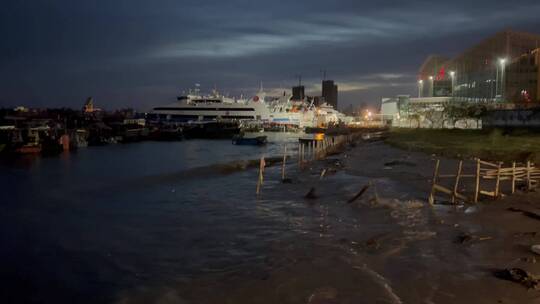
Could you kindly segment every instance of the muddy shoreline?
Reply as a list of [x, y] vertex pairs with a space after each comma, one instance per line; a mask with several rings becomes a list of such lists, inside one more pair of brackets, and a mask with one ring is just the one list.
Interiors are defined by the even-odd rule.
[[[520, 193], [498, 201], [485, 201], [477, 205], [448, 206], [442, 205], [429, 206], [427, 199], [435, 156], [417, 152], [403, 151], [380, 142], [362, 144], [341, 154], [312, 164], [302, 171], [292, 167], [287, 174], [293, 180], [293, 184], [281, 184], [278, 180], [279, 168], [270, 168], [261, 198], [256, 203], [263, 213], [265, 204], [273, 204], [286, 198], [313, 212], [312, 219], [296, 218], [293, 210], [284, 212], [290, 217], [289, 225], [292, 235], [275, 240], [260, 264], [202, 274], [198, 276], [126, 291], [118, 295], [117, 303], [404, 303], [537, 303], [540, 299], [540, 292], [528, 289], [519, 284], [497, 278], [493, 274], [494, 270], [518, 267], [535, 274], [540, 273], [540, 265], [536, 263], [537, 256], [529, 250], [531, 245], [540, 242], [540, 221], [518, 212], [508, 211], [510, 207], [535, 211], [540, 198], [537, 193]], [[346, 204], [366, 184], [372, 185], [367, 192], [352, 203]], [[303, 198], [310, 188], [316, 188], [316, 199]], [[320, 172], [324, 169], [328, 170], [321, 181]], [[444, 160], [451, 169], [453, 160]], [[473, 237], [463, 242], [464, 235]]]

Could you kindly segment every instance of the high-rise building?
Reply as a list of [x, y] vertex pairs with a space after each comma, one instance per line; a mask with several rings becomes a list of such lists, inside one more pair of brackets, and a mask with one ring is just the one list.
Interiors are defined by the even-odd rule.
[[333, 106], [336, 110], [338, 107], [338, 87], [334, 82], [333, 80], [324, 80], [322, 83], [322, 96], [325, 100], [325, 102]]
[[305, 87], [301, 85], [300, 85], [292, 88], [292, 94], [293, 92], [292, 100], [303, 100], [305, 97]]

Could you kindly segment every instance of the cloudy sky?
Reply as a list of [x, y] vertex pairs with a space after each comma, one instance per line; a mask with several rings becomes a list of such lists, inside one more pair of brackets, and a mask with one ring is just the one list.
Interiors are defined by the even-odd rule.
[[268, 91], [280, 91], [297, 83], [300, 73], [309, 92], [319, 94], [322, 69], [338, 83], [340, 107], [363, 102], [376, 105], [382, 96], [391, 96], [399, 93], [414, 94], [416, 71], [426, 56], [435, 52], [453, 56], [461, 50], [498, 31], [509, 28], [540, 33], [540, 4], [539, 0], [523, 1], [471, 0], [437, 1], [411, 1], [305, 0], [301, 1], [211, 0], [99, 0], [85, 1], [63, 0], [7, 0], [2, 3], [0, 17], [0, 106], [24, 105], [57, 107], [62, 106], [80, 107], [87, 96], [93, 96], [98, 105], [108, 109], [129, 106], [142, 110], [174, 100], [176, 95], [198, 83], [208, 90], [216, 86], [220, 91], [232, 95], [252, 95], [262, 82]]

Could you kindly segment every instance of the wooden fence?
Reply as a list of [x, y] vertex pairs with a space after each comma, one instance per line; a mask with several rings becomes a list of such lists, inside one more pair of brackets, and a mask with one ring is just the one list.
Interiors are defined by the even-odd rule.
[[347, 144], [353, 142], [360, 135], [354, 134], [350, 135], [324, 136], [306, 139], [304, 138], [299, 139], [298, 158], [299, 165], [302, 166], [309, 162], [323, 159], [329, 155], [340, 152]]
[[[347, 144], [351, 143], [361, 137], [361, 134], [352, 134], [348, 135], [323, 136], [306, 139], [307, 138], [299, 139], [298, 156], [299, 167], [302, 168], [308, 163], [314, 161], [323, 159], [329, 155], [335, 154], [343, 151]], [[264, 173], [266, 165], [265, 158], [261, 156], [259, 167], [256, 193], [258, 196], [261, 192], [264, 179]], [[282, 181], [285, 181], [286, 171], [285, 173], [286, 165], [286, 161], [289, 156], [287, 153], [287, 147], [285, 147], [283, 157], [281, 169], [281, 177]], [[324, 176], [326, 170], [322, 171], [320, 179]]]
[[[475, 159], [475, 172], [471, 174], [463, 173], [463, 161], [459, 161], [455, 174], [440, 174], [440, 160], [436, 161], [430, 194], [428, 200], [430, 204], [435, 204], [435, 195], [439, 192], [449, 195], [454, 205], [458, 199], [465, 202], [472, 202], [477, 203], [482, 196], [486, 196], [495, 199], [505, 196], [502, 192], [502, 183], [509, 183], [509, 190], [511, 194], [515, 193], [517, 185], [522, 185], [526, 190], [530, 190], [537, 186], [540, 179], [540, 168], [536, 167], [530, 162], [523, 164], [513, 162], [510, 167], [503, 167], [503, 162], [495, 163]], [[474, 179], [474, 190], [471, 198], [464, 193], [460, 193], [460, 187], [463, 183], [463, 179]], [[448, 179], [453, 180], [452, 186], [444, 186], [439, 182], [443, 179]], [[481, 189], [485, 184], [490, 181], [495, 183], [490, 189]]]

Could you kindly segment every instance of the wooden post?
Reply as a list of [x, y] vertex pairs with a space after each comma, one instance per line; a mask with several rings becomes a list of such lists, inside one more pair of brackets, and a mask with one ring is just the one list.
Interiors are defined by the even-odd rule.
[[452, 203], [455, 204], [456, 200], [456, 195], [457, 197], [458, 191], [459, 183], [461, 175], [463, 162], [464, 161], [460, 160], [458, 165], [458, 169], [454, 186], [452, 198]]
[[500, 181], [501, 167], [501, 163], [498, 164], [497, 173], [496, 181], [495, 194], [495, 198], [498, 198], [500, 193]]
[[479, 157], [478, 159], [477, 157], [476, 175], [476, 180], [475, 191], [474, 202], [477, 203], [478, 201], [480, 189], [480, 166], [481, 166]]
[[311, 154], [312, 150], [312, 142], [310, 141], [308, 142], [307, 153], [307, 157], [308, 163], [311, 159], [312, 155], [311, 156], [312, 152]]
[[263, 183], [264, 177], [264, 173], [265, 163], [264, 156], [262, 156], [260, 160], [259, 173], [258, 180], [257, 184], [256, 193], [258, 196], [260, 193], [261, 187]]
[[281, 178], [282, 176], [282, 182], [285, 178], [285, 170], [286, 162], [287, 150], [287, 146], [285, 146], [284, 151], [283, 159], [282, 164], [282, 174]]
[[302, 156], [301, 152], [302, 154], [302, 142], [299, 142], [298, 151], [298, 163], [300, 167], [302, 160], [301, 154]]
[[530, 177], [531, 173], [531, 165], [530, 161], [527, 161], [526, 174], [527, 187], [527, 191], [530, 191], [531, 189], [531, 181]]
[[512, 178], [511, 193], [513, 194], [515, 193], [516, 175], [516, 162], [513, 162], [512, 167]]
[[432, 206], [434, 203], [435, 186], [438, 178], [439, 172], [439, 170], [440, 160], [437, 160], [435, 167], [432, 183], [432, 186], [429, 198], [428, 199], [429, 202]]
[[320, 180], [322, 180], [325, 175], [325, 174], [327, 170], [326, 168], [322, 170], [320, 176]]

